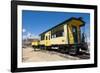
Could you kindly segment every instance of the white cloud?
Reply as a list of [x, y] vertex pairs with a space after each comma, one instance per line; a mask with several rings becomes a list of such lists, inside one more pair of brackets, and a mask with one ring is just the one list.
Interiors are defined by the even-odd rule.
[[22, 31], [24, 34], [26, 31], [26, 29], [23, 28]]
[[26, 34], [23, 34], [22, 38], [23, 39], [29, 39], [27, 38], [36, 39], [40, 39], [40, 37], [39, 36], [32, 33], [28, 31], [24, 28], [23, 27], [22, 32]]
[[27, 35], [27, 36], [29, 39], [32, 35], [32, 33], [28, 32]]
[[29, 31], [27, 35], [28, 38], [39, 39], [39, 36], [31, 33]]
[[39, 39], [41, 38], [37, 35], [30, 33], [32, 32], [27, 32], [27, 33], [23, 35], [23, 39], [29, 39], [27, 38], [35, 39]]

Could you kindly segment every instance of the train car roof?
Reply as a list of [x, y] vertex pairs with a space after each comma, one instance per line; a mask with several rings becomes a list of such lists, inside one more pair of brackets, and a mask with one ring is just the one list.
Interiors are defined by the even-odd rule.
[[84, 27], [85, 23], [82, 19], [82, 17], [78, 18], [72, 17], [70, 19], [66, 20], [55, 26], [51, 28], [46, 31], [42, 32], [44, 33], [38, 34], [40, 35], [44, 34], [49, 31], [59, 26], [65, 24], [63, 23], [67, 23], [72, 20], [79, 20], [83, 23], [82, 27], [83, 25]]

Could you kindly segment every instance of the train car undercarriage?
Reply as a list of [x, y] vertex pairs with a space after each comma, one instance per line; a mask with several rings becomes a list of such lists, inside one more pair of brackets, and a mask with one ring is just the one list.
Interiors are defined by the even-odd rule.
[[[86, 51], [88, 48], [89, 47], [85, 44], [59, 44], [61, 45], [56, 45], [46, 46], [44, 45], [32, 46], [34, 49], [47, 50], [52, 51], [50, 50], [55, 50], [59, 52], [65, 53], [73, 55], [76, 55], [80, 53], [82, 51], [80, 50], [85, 50]], [[86, 53], [87, 52], [85, 52], [85, 53]]]

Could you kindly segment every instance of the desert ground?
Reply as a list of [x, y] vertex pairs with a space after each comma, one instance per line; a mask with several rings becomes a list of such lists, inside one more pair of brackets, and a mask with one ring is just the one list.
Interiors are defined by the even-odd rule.
[[23, 55], [22, 60], [24, 62], [35, 62], [48, 61], [58, 61], [71, 60], [80, 60], [80, 58], [78, 57], [73, 56], [61, 53], [54, 51], [40, 50], [38, 49], [34, 51], [34, 48], [30, 47], [25, 47], [27, 48], [23, 48], [23, 53], [22, 57]]

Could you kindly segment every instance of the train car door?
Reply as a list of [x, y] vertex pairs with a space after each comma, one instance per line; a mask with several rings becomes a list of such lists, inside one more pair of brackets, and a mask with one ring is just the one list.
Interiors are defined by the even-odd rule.
[[74, 44], [77, 44], [78, 42], [78, 36], [77, 27], [76, 26], [72, 26], [72, 32], [74, 40], [73, 38], [74, 42]]
[[45, 46], [50, 46], [51, 45], [50, 40], [50, 34], [49, 34], [45, 36]]

